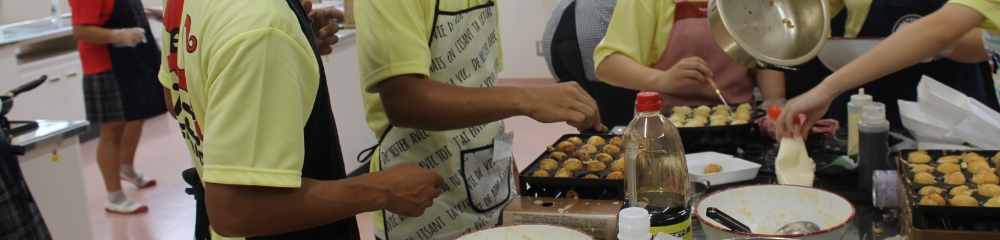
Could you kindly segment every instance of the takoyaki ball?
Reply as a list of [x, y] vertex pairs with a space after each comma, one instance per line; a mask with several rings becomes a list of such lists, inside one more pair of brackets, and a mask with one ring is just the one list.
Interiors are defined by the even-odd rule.
[[969, 173], [976, 174], [990, 172], [994, 171], [993, 170], [989, 165], [988, 163], [984, 161], [979, 161], [981, 162], [973, 162], [968, 164], [968, 168], [967, 169]]
[[594, 160], [604, 163], [606, 163], [614, 161], [614, 158], [610, 155], [605, 153], [601, 153], [594, 157]]
[[734, 120], [729, 123], [732, 125], [737, 125], [746, 124], [749, 122], [746, 120]]
[[554, 170], [558, 168], [559, 167], [559, 163], [555, 160], [551, 159], [546, 159], [544, 160], [543, 160], [539, 163], [538, 168], [542, 170]]
[[571, 159], [576, 159], [580, 161], [587, 161], [591, 160], [590, 153], [584, 150], [580, 150], [573, 152], [573, 153], [570, 158]]
[[531, 175], [534, 177], [549, 177], [551, 176], [549, 172], [544, 170], [537, 170]]
[[619, 171], [616, 171], [611, 173], [605, 178], [608, 179], [624, 179], [625, 177], [624, 173]]
[[1000, 179], [995, 173], [991, 172], [987, 172], [985, 173], [975, 174], [972, 178], [972, 182], [976, 184], [1000, 184]]
[[920, 189], [918, 192], [921, 195], [940, 194], [944, 192], [944, 189], [932, 186], [928, 186]]
[[717, 112], [730, 112], [732, 111], [732, 107], [727, 105], [721, 104], [714, 107], [713, 108], [714, 111]]
[[705, 125], [703, 122], [699, 121], [689, 121], [682, 126], [685, 127], [704, 127]]
[[617, 136], [610, 139], [609, 144], [621, 147], [622, 145], [623, 147], [623, 139], [619, 136]]
[[598, 175], [594, 174], [588, 174], [583, 177], [585, 179], [600, 179], [600, 177]]
[[744, 104], [740, 104], [737, 108], [737, 111], [751, 111], [753, 110], [753, 106], [748, 103], [742, 103]]
[[961, 160], [964, 162], [970, 163], [974, 162], [978, 162], [983, 161], [981, 162], [986, 162], [986, 159], [978, 154], [974, 152], [967, 152], [961, 156]]
[[993, 157], [992, 161], [993, 159], [994, 164], [996, 164], [1000, 165], [1000, 152], [999, 152]]
[[953, 196], [962, 195], [970, 195], [970, 196], [977, 190], [971, 190], [968, 186], [962, 185], [952, 188], [948, 193]]
[[1000, 197], [995, 197], [988, 200], [988, 201], [983, 204], [983, 206], [988, 207], [1000, 207]]
[[728, 117], [732, 115], [732, 112], [726, 111], [715, 111], [710, 117], [720, 116], [724, 117]]
[[923, 172], [919, 172], [921, 173], [916, 173], [913, 179], [914, 184], [915, 183], [922, 184], [933, 184], [937, 183], [936, 178], [935, 180], [934, 176], [929, 173]]
[[939, 206], [943, 206], [946, 204], [945, 200], [941, 195], [937, 194], [932, 194], [930, 195], [926, 195], [922, 197], [918, 204], [922, 205]]
[[911, 164], [910, 167], [911, 171], [914, 172], [924, 172], [931, 173], [935, 171], [935, 168], [932, 166], [924, 164]]
[[613, 162], [610, 169], [613, 171], [624, 172], [625, 170], [625, 161], [623, 160], [618, 160], [614, 162]]
[[710, 126], [726, 126], [728, 121], [724, 120], [718, 120], [716, 121], [712, 121], [710, 124]]
[[562, 152], [554, 152], [550, 154], [548, 158], [551, 159], [558, 161], [562, 161], [568, 159], [568, 157], [566, 153]]
[[621, 153], [621, 149], [619, 146], [608, 144], [609, 145], [605, 145], [602, 150], [603, 153], [612, 154], [617, 154]]
[[574, 176], [572, 171], [564, 168], [558, 170], [555, 175], [556, 178], [573, 178]]
[[572, 137], [566, 140], [566, 141], [574, 144], [575, 145], [579, 145], [583, 144], [583, 142], [581, 138], [577, 137]]
[[684, 127], [684, 126], [686, 122], [687, 121], [674, 121], [670, 120], [671, 124], [675, 127]]
[[712, 115], [709, 119], [710, 122], [721, 121], [727, 121], [727, 122], [731, 120], [731, 117], [727, 115], [726, 116], [720, 115]]
[[[583, 150], [587, 152], [588, 153], [597, 153], [598, 151], [597, 147], [594, 145], [590, 144], [586, 144], [582, 146], [581, 146], [580, 150]], [[603, 139], [602, 140], [603, 142]]]
[[953, 173], [947, 174], [944, 179], [944, 183], [952, 185], [961, 185], [966, 183], [966, 179], [962, 172], [955, 172]]
[[712, 110], [710, 107], [706, 106], [702, 105], [704, 106], [699, 106], [698, 108], [694, 109], [694, 115], [697, 116], [704, 116], [706, 117], [710, 115], [712, 111]]
[[592, 161], [588, 163], [586, 167], [588, 171], [593, 172], [600, 172], [605, 170], [606, 168], [607, 170], [607, 166], [605, 163], [597, 161]]
[[983, 184], [978, 186], [978, 194], [987, 197], [1000, 197], [1000, 186], [999, 186], [995, 184]]
[[956, 172], [961, 172], [962, 170], [961, 166], [957, 164], [953, 163], [945, 163], [938, 166], [937, 171], [946, 174], [948, 174]]
[[558, 144], [556, 149], [561, 152], [567, 153], [571, 153], [575, 151], [576, 151], [576, 145], [570, 142], [566, 141], [565, 141]]
[[961, 160], [962, 159], [958, 156], [942, 156], [944, 157], [940, 157], [937, 161], [939, 163], [959, 163]]
[[912, 152], [908, 154], [906, 161], [910, 163], [925, 164], [931, 162], [931, 157], [925, 152], [919, 151], [917, 152]]
[[678, 122], [685, 123], [688, 117], [684, 115], [680, 115], [676, 114], [675, 115], [671, 115], [668, 119], [669, 121], [674, 122]]
[[583, 164], [580, 160], [574, 159], [570, 159], [565, 161], [562, 165], [563, 169], [567, 169], [571, 171], [574, 171], [579, 170], [583, 168]]
[[748, 112], [739, 112], [741, 113], [737, 113], [734, 117], [735, 120], [739, 120], [748, 121], [751, 119], [751, 114]]
[[698, 116], [696, 116], [688, 120], [689, 122], [692, 121], [697, 121], [702, 123], [703, 124], [707, 124], [709, 121], [708, 117]]
[[678, 107], [674, 107], [672, 110], [672, 114], [678, 115], [682, 115], [686, 116], [691, 114], [692, 113], [692, 109], [690, 107], [684, 106], [680, 106]]
[[597, 146], [606, 144], [606, 143], [605, 139], [599, 136], [593, 136], [588, 139], [587, 143], [591, 145]]
[[950, 201], [951, 206], [966, 206], [977, 207], [979, 206], [978, 201], [974, 198], [970, 196], [964, 195], [956, 195], [958, 196], [954, 196]]
[[719, 173], [723, 171], [723, 169], [721, 165], [716, 164], [712, 163], [705, 167], [703, 171], [703, 174], [708, 174]]

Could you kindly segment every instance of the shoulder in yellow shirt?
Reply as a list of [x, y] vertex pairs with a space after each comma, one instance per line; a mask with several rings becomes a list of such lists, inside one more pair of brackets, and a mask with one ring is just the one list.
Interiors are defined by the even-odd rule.
[[950, 0], [948, 4], [959, 4], [967, 6], [974, 9], [984, 16], [987, 20], [979, 25], [980, 28], [997, 32], [1000, 32], [1000, 0]]
[[667, 45], [674, 20], [675, 3], [671, 0], [621, 0], [617, 2], [605, 36], [594, 52], [594, 58], [595, 66], [600, 66], [604, 59], [615, 53], [621, 53], [631, 58], [640, 64], [649, 67], [659, 59]]

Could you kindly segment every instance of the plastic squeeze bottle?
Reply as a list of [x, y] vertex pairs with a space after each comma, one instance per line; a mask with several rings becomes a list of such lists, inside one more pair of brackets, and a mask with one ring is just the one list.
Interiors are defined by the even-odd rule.
[[618, 233], [617, 238], [620, 240], [650, 240], [653, 236], [650, 231], [650, 223], [649, 219], [650, 215], [646, 209], [635, 207], [629, 207], [620, 211], [618, 219]]
[[859, 131], [858, 124], [862, 117], [863, 106], [873, 102], [873, 97], [864, 93], [864, 88], [860, 88], [858, 94], [852, 95], [851, 94], [850, 101], [847, 105], [848, 117], [848, 143], [847, 148], [848, 152], [847, 156], [853, 157], [857, 155], [859, 151], [858, 147], [859, 141]]
[[868, 191], [872, 191], [873, 187], [873, 177], [876, 170], [889, 168], [886, 163], [888, 154], [888, 138], [890, 125], [885, 116], [885, 104], [878, 102], [875, 102], [864, 105], [862, 119], [859, 124], [859, 144], [860, 149], [858, 157], [859, 161], [858, 183], [861, 190]]

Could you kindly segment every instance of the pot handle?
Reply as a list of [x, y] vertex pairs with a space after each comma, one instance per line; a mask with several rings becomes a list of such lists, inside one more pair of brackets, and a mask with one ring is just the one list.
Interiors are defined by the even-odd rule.
[[752, 231], [745, 225], [718, 209], [713, 207], [708, 207], [706, 213], [707, 217], [714, 220], [724, 226], [735, 232], [740, 232], [751, 233]]
[[779, 71], [784, 72], [795, 73], [799, 71], [797, 68], [789, 67], [785, 66], [781, 66], [763, 62], [758, 60], [757, 62], [760, 67], [766, 69]]
[[9, 96], [13, 97], [21, 93], [26, 92], [32, 90], [36, 88], [42, 84], [47, 80], [47, 75], [44, 75], [37, 79], [24, 84], [14, 89], [9, 91]]

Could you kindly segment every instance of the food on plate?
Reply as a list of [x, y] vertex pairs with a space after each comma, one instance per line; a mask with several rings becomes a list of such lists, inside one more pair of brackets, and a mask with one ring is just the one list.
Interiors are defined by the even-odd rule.
[[621, 153], [621, 149], [619, 146], [608, 144], [609, 145], [605, 145], [602, 150], [603, 153], [612, 154], [616, 154]]
[[583, 142], [581, 138], [577, 137], [570, 137], [570, 138], [566, 140], [566, 141], [571, 143], [575, 145], [579, 145], [583, 144]]
[[595, 146], [607, 144], [604, 138], [599, 136], [593, 136], [589, 138], [587, 142], [589, 145], [593, 145]]
[[737, 113], [734, 117], [735, 120], [739, 120], [748, 121], [751, 119], [751, 114], [748, 112], [739, 112], [741, 113]]
[[956, 206], [969, 206], [978, 207], [979, 205], [975, 198], [965, 195], [959, 195], [955, 196], [949, 201], [951, 205]]
[[933, 175], [929, 173], [923, 172], [919, 172], [921, 173], [916, 173], [913, 179], [914, 184], [915, 183], [922, 184], [933, 184], [937, 182]]
[[558, 170], [555, 175], [554, 177], [559, 178], [573, 178], [574, 176], [572, 171], [565, 168], [561, 168], [563, 169]]
[[614, 161], [614, 158], [610, 155], [605, 153], [601, 153], [594, 157], [594, 160], [604, 163], [606, 163]]
[[[580, 149], [585, 151], [588, 153], [597, 153], [598, 151], [597, 147], [594, 145], [590, 144], [586, 144], [582, 146], [581, 145]], [[603, 139], [602, 140], [603, 142]]]
[[537, 170], [531, 175], [534, 177], [549, 177], [551, 176], [549, 172], [544, 170]]
[[983, 196], [990, 197], [1000, 197], [1000, 186], [999, 186], [995, 184], [983, 184], [978, 186], [978, 194]]
[[911, 164], [910, 167], [911, 171], [914, 172], [925, 172], [930, 173], [934, 171], [935, 169], [934, 167], [926, 164]]
[[928, 186], [920, 189], [918, 192], [921, 195], [940, 194], [944, 192], [944, 189], [932, 186]]
[[619, 147], [623, 146], [623, 139], [619, 136], [614, 136], [609, 142], [609, 144], [619, 146]]
[[987, 162], [983, 161], [979, 162], [973, 162], [968, 164], [968, 172], [975, 174], [983, 173], [988, 172], [992, 172], [993, 170], [989, 165]]
[[574, 171], [579, 170], [583, 168], [583, 164], [580, 160], [574, 159], [571, 159], [564, 161], [562, 167], [571, 171]]
[[583, 178], [588, 179], [599, 179], [600, 177], [598, 175], [594, 174], [588, 174], [583, 177]]
[[692, 109], [690, 107], [684, 106], [677, 106], [679, 107], [674, 107], [672, 110], [673, 114], [686, 116], [691, 114], [692, 113]]
[[999, 152], [993, 157], [993, 161], [995, 165], [996, 164], [1000, 165], [1000, 152]]
[[1000, 179], [995, 173], [991, 172], [987, 172], [985, 173], [975, 174], [972, 178], [972, 182], [976, 184], [1000, 184]]
[[539, 163], [538, 168], [542, 170], [554, 170], [558, 168], [559, 167], [559, 163], [555, 160], [551, 159], [546, 159], [544, 160], [543, 160]]
[[582, 161], [587, 161], [591, 160], [590, 155], [591, 154], [584, 150], [578, 150], [571, 155], [570, 159], [576, 159]]
[[607, 169], [607, 165], [605, 163], [597, 161], [592, 161], [588, 163], [586, 167], [588, 171], [593, 172], [600, 172], [606, 169]]
[[990, 199], [983, 204], [983, 206], [988, 207], [1000, 207], [1000, 197], [995, 197]]
[[958, 156], [943, 156], [936, 161], [939, 163], [959, 163], [961, 160], [962, 159]]
[[949, 194], [953, 196], [962, 195], [967, 195], [971, 196], [977, 190], [972, 189], [971, 191], [968, 186], [962, 185], [963, 186], [959, 186], [952, 188], [949, 192]]
[[550, 154], [548, 158], [551, 159], [558, 161], [562, 161], [567, 159], [568, 157], [566, 153], [562, 152], [554, 152]]
[[617, 161], [613, 162], [610, 168], [613, 171], [625, 172], [625, 161], [623, 160], [615, 160]]
[[974, 152], [968, 152], [961, 155], [961, 160], [964, 162], [970, 163], [975, 162], [980, 162], [978, 161], [986, 162], [986, 159], [978, 154]]
[[961, 172], [956, 172], [945, 175], [944, 182], [944, 183], [952, 185], [961, 185], [966, 183], [966, 179], [964, 174]]
[[715, 120], [717, 121], [712, 121], [710, 124], [710, 126], [725, 126], [727, 125], [727, 121], [723, 120]]
[[915, 163], [922, 164], [928, 163], [931, 161], [931, 157], [925, 152], [919, 151], [917, 152], [913, 152], [909, 153], [906, 160], [911, 163]]
[[732, 125], [737, 125], [746, 124], [749, 122], [746, 120], [733, 120], [733, 121], [729, 123]]
[[720, 165], [712, 163], [713, 164], [709, 164], [703, 171], [704, 174], [709, 174], [722, 172], [723, 169], [722, 168]]
[[922, 205], [941, 206], [942, 206], [946, 204], [945, 200], [941, 195], [937, 194], [930, 194], [932, 195], [927, 195], [921, 198], [921, 199], [918, 204]]
[[753, 110], [753, 106], [751, 104], [747, 103], [742, 103], [744, 104], [740, 104], [737, 108], [737, 111], [748, 111], [748, 112]]
[[614, 172], [613, 172], [608, 175], [607, 175], [606, 179], [624, 179], [625, 177], [624, 173], [620, 171], [616, 171]]
[[694, 109], [694, 115], [697, 116], [704, 116], [706, 117], [710, 115], [712, 110], [710, 107], [703, 105]]
[[558, 144], [556, 149], [561, 152], [567, 153], [571, 153], [576, 150], [576, 145], [567, 141], [565, 141]]
[[703, 122], [697, 121], [689, 121], [682, 126], [685, 127], [704, 127], [705, 124]]
[[961, 172], [962, 170], [961, 166], [957, 164], [953, 163], [945, 163], [938, 166], [937, 171], [943, 173], [948, 174], [956, 172]]

